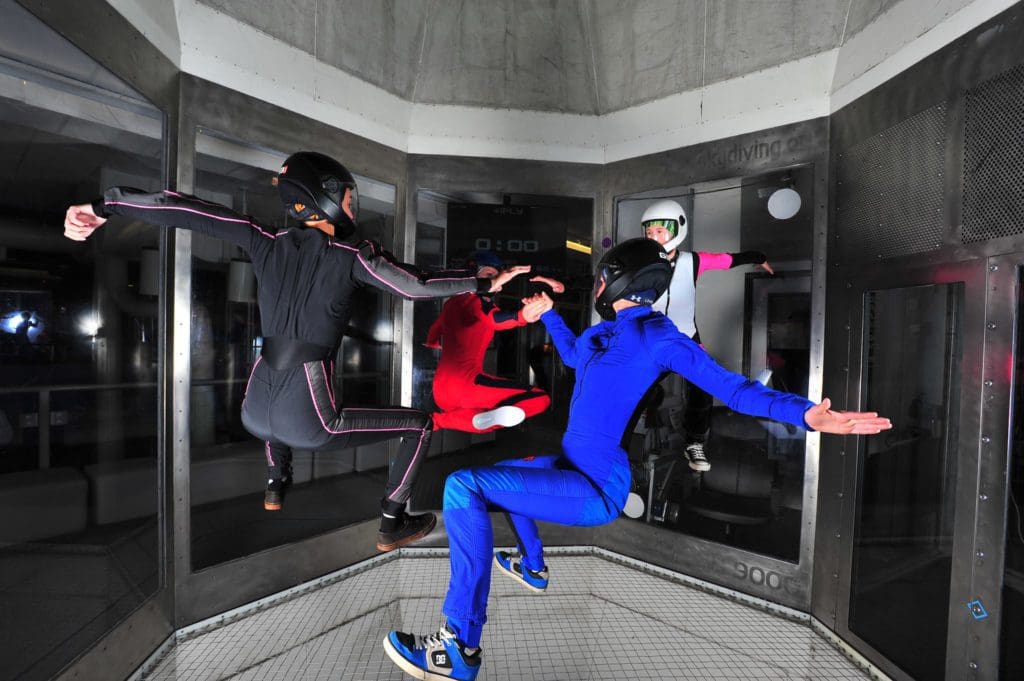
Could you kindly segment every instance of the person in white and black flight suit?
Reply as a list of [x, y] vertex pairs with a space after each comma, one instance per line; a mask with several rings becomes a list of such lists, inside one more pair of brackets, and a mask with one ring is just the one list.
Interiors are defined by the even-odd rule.
[[[673, 268], [671, 281], [667, 290], [652, 304], [652, 309], [663, 313], [686, 335], [700, 345], [701, 341], [696, 325], [696, 283], [698, 278], [708, 271], [728, 269], [749, 264], [758, 265], [770, 274], [775, 274], [761, 251], [748, 251], [732, 253], [691, 252], [678, 250], [689, 232], [685, 212], [677, 202], [670, 200], [659, 200], [647, 207], [641, 218], [642, 235], [661, 244], [667, 253]], [[685, 439], [684, 454], [692, 470], [703, 472], [710, 470], [706, 447], [713, 398], [706, 392], [691, 383], [687, 382], [683, 427]]]

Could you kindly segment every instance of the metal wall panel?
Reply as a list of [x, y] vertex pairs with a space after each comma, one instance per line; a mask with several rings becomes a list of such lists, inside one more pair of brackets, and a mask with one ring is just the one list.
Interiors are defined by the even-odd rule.
[[836, 204], [836, 230], [842, 246], [842, 257], [846, 260], [920, 253], [941, 247], [945, 222], [943, 177], [947, 107], [945, 103], [939, 103], [867, 139], [860, 141], [839, 153], [837, 167], [839, 194]]
[[1024, 64], [966, 91], [964, 123], [963, 212], [962, 242], [967, 244], [1024, 234], [1024, 159]]
[[[1014, 282], [1008, 272], [1022, 256], [992, 257], [1007, 253], [1024, 254], [1019, 213], [1024, 157], [1020, 153], [1020, 72], [1024, 59], [1024, 6], [1018, 4], [943, 48], [832, 116], [832, 155], [838, 169], [832, 191], [833, 216], [830, 233], [828, 363], [824, 378], [827, 392], [845, 392], [851, 407], [862, 401], [862, 298], [865, 290], [965, 281], [964, 345], [953, 557], [945, 667], [945, 678], [998, 679], [998, 627], [991, 614], [998, 607], [1005, 525], [1005, 466], [1010, 390], [1006, 376], [1006, 358], [1011, 356]], [[909, 677], [848, 629], [854, 524], [859, 453], [852, 438], [848, 443], [832, 440], [824, 444], [812, 613], [896, 679]], [[929, 168], [927, 194], [918, 196], [918, 211], [908, 211], [901, 192], [880, 193], [895, 184], [892, 174], [901, 162], [908, 176], [920, 177], [919, 164]], [[872, 228], [849, 210], [859, 200], [876, 214], [898, 215], [903, 227], [897, 234], [877, 233], [872, 241], [856, 234]], [[991, 613], [988, 619], [975, 620], [966, 603], [979, 597]], [[868, 156], [890, 174], [883, 183], [859, 176], [873, 172]], [[865, 204], [857, 182], [873, 182], [873, 203]], [[897, 129], [903, 137], [890, 146], [879, 143]], [[870, 148], [871, 154], [851, 161], [850, 156]], [[936, 118], [944, 107], [944, 131]], [[930, 179], [941, 171], [941, 184]]]

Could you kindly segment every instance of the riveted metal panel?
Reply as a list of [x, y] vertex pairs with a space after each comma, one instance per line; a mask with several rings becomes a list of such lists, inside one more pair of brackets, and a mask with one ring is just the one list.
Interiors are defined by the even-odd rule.
[[860, 260], [871, 257], [881, 258], [929, 251], [942, 246], [944, 215], [944, 176], [947, 105], [944, 101], [853, 145], [840, 155], [838, 169], [837, 226], [844, 257]]
[[963, 216], [962, 243], [975, 243], [990, 239], [1024, 234], [1024, 105], [1024, 64], [967, 91], [965, 99], [963, 196]]

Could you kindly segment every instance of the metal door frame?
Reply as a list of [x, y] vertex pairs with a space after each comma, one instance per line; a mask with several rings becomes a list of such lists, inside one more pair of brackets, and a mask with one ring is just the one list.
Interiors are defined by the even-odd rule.
[[[982, 674], [980, 663], [971, 668], [965, 658], [964, 645], [970, 632], [967, 620], [972, 620], [965, 595], [975, 593], [974, 564], [975, 527], [977, 518], [978, 480], [980, 445], [988, 424], [982, 424], [980, 407], [984, 375], [989, 376], [991, 351], [986, 346], [996, 332], [1004, 333], [1000, 324], [991, 329], [987, 304], [988, 263], [983, 259], [923, 266], [900, 265], [849, 271], [846, 289], [849, 352], [847, 405], [850, 409], [871, 407], [864, 404], [864, 337], [863, 318], [866, 294], [873, 291], [962, 282], [964, 291], [962, 368], [957, 447], [957, 482], [954, 494], [954, 526], [947, 635], [946, 678], [997, 678], [998, 668], [990, 676]], [[853, 540], [858, 508], [856, 501], [859, 484], [858, 475], [863, 455], [862, 440], [845, 438], [837, 454], [842, 457], [843, 481], [839, 496], [843, 499], [839, 527], [834, 537], [838, 545], [838, 571], [832, 575], [838, 582], [835, 631], [893, 679], [910, 681], [911, 677], [849, 628], [854, 546]]]

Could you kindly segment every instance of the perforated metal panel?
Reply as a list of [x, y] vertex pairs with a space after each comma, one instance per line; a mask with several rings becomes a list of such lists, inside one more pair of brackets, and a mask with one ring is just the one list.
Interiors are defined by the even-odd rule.
[[850, 147], [838, 158], [837, 213], [837, 228], [844, 259], [855, 260], [919, 253], [937, 249], [942, 243], [944, 219], [943, 198], [947, 104], [942, 102]]
[[965, 105], [963, 213], [962, 242], [973, 243], [995, 238], [1024, 234], [1024, 64], [967, 91]]

